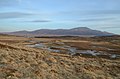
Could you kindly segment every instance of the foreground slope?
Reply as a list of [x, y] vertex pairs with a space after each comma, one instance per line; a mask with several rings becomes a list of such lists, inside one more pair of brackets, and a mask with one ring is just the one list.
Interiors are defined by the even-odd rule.
[[120, 59], [113, 60], [101, 58], [92, 58], [77, 56], [72, 56], [65, 54], [61, 54], [55, 53], [40, 49], [26, 47], [25, 45], [30, 43], [27, 42], [32, 39], [22, 37], [8, 36], [0, 36], [0, 79], [120, 79]]

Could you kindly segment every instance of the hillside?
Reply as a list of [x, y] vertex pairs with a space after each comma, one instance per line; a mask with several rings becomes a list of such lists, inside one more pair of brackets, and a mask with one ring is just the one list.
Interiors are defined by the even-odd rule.
[[114, 34], [106, 32], [99, 31], [97, 30], [93, 30], [89, 28], [85, 27], [77, 27], [79, 28], [67, 29], [54, 29], [56, 30], [50, 29], [43, 29], [32, 31], [20, 31], [8, 33], [9, 34], [13, 35], [28, 36], [105, 36], [114, 35]]

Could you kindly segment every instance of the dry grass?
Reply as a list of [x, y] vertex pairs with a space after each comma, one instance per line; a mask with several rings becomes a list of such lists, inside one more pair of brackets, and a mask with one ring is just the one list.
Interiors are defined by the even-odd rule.
[[[98, 58], [88, 58], [77, 56], [73, 57], [69, 55], [65, 54], [51, 53], [48, 51], [39, 49], [29, 48], [25, 46], [24, 45], [25, 41], [30, 40], [26, 38], [22, 39], [20, 39], [24, 37], [19, 37], [9, 36], [11, 37], [7, 37], [7, 39], [4, 38], [5, 41], [1, 41], [0, 44], [0, 79], [120, 79], [120, 60], [113, 60]], [[10, 39], [14, 41], [15, 38], [20, 40], [18, 41], [20, 42], [12, 43], [8, 43], [8, 42]], [[3, 39], [4, 36], [3, 35], [0, 39]]]

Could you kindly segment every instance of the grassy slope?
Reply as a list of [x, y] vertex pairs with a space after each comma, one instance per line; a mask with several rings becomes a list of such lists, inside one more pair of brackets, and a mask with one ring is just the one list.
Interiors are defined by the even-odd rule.
[[[86, 58], [78, 56], [72, 57], [68, 55], [63, 54], [51, 53], [47, 51], [38, 49], [28, 48], [22, 45], [24, 42], [28, 40], [27, 38], [10, 36], [11, 37], [6, 36], [8, 37], [1, 36], [3, 37], [0, 37], [0, 46], [0, 79], [119, 79], [120, 77], [120, 60], [111, 60], [99, 58]], [[7, 41], [2, 41], [5, 40]], [[14, 42], [15, 41], [17, 42]]]

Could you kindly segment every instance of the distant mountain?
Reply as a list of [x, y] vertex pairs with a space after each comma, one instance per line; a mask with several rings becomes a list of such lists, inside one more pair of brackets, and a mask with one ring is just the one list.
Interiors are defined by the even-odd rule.
[[27, 36], [109, 36], [114, 35], [114, 34], [106, 32], [95, 30], [89, 29], [91, 28], [83, 27], [77, 27], [79, 28], [67, 29], [54, 29], [56, 30], [50, 29], [43, 29], [32, 31], [20, 31], [8, 33], [8, 34], [12, 35]]

